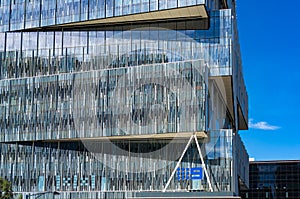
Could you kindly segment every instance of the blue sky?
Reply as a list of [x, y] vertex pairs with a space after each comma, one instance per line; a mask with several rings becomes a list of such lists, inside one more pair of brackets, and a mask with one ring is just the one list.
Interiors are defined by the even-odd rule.
[[248, 131], [240, 131], [241, 135], [250, 157], [254, 157], [257, 160], [271, 160], [294, 159], [300, 159], [300, 110], [299, 106], [300, 100], [300, 12], [300, 1], [296, 0], [285, 1], [273, 0], [254, 0], [248, 1], [238, 0], [237, 5], [238, 25], [242, 55], [244, 76], [249, 97], [249, 114], [250, 122]]

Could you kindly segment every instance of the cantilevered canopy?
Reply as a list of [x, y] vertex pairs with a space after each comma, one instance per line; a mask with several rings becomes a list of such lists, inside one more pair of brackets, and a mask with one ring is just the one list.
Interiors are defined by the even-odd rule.
[[[115, 140], [138, 140], [157, 139], [161, 140], [180, 139], [189, 139], [191, 135], [195, 135], [198, 138], [207, 138], [207, 134], [203, 131], [199, 132], [190, 132], [174, 133], [170, 133], [152, 134], [132, 135], [111, 136], [98, 137], [88, 138], [83, 138], [63, 139], [58, 139], [60, 140], [59, 141], [64, 142], [64, 141], [68, 142], [77, 141], [96, 141]], [[58, 141], [59, 140], [51, 140], [50, 142], [55, 142]], [[47, 142], [49, 142], [48, 140], [44, 141]]]
[[187, 27], [190, 29], [209, 29], [208, 14], [206, 10], [205, 5], [197, 5], [195, 6], [183, 7], [156, 11], [140, 13], [133, 14], [113, 17], [90, 20], [78, 22], [74, 22], [65, 24], [60, 24], [38, 28], [28, 29], [28, 31], [32, 31], [41, 30], [45, 31], [50, 30], [58, 30], [62, 29], [66, 30], [83, 29], [111, 30], [126, 30], [150, 26], [158, 26], [162, 28], [177, 29], [186, 29]]

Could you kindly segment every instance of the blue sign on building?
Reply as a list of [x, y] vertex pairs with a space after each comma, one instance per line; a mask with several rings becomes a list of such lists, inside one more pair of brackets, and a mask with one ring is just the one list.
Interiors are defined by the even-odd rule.
[[177, 171], [177, 180], [202, 180], [203, 178], [203, 168], [201, 167], [196, 167], [192, 168], [178, 168]]

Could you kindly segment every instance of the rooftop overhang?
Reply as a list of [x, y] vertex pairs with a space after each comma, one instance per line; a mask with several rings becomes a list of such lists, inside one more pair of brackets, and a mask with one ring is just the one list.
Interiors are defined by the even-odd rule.
[[183, 7], [156, 11], [133, 14], [106, 18], [87, 20], [88, 21], [75, 22], [50, 26], [27, 29], [25, 31], [52, 31], [64, 29], [65, 30], [78, 30], [85, 29], [108, 30], [126, 30], [128, 29], [157, 26], [162, 28], [175, 29], [202, 29], [209, 29], [209, 17], [205, 5], [197, 5], [195, 6]]

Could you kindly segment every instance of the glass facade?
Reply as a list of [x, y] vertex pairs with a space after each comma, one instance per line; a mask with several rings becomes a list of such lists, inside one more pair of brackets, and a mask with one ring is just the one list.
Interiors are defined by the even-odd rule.
[[[247, 129], [247, 92], [244, 84], [235, 15], [235, 1], [193, 0], [160, 1], [156, 0], [75, 0], [72, 1], [28, 0], [15, 1], [2, 0], [0, 4], [0, 143], [1, 158], [0, 165], [0, 175], [12, 182], [14, 192], [29, 196], [33, 193], [60, 192], [55, 198], [131, 198], [142, 192], [204, 192], [239, 194], [239, 178], [247, 185], [248, 155], [238, 134], [238, 130]], [[74, 27], [74, 30], [56, 29], [61, 25], [82, 22], [92, 23], [96, 20], [156, 11], [196, 6], [203, 5], [209, 17], [209, 29], [205, 30], [186, 28], [182, 30], [161, 28], [159, 23], [146, 24], [138, 28], [123, 31], [118, 24], [111, 30], [105, 30], [99, 23], [88, 29]], [[176, 18], [165, 23], [182, 22]], [[55, 32], [47, 28], [56, 26]]]
[[57, 1], [49, 0], [19, 0], [17, 1], [5, 0], [0, 1], [0, 31], [11, 31], [32, 28], [55, 25], [73, 22], [79, 22], [89, 20], [113, 17], [162, 10], [197, 5], [205, 4], [205, 0], [161, 0], [163, 1], [155, 0], [73, 0], [69, 1], [63, 0], [55, 0]]
[[[149, 142], [149, 140], [130, 141], [118, 140], [111, 143], [97, 141], [81, 143], [73, 142], [47, 143], [32, 143], [32, 145], [12, 144], [8, 146], [3, 145], [1, 149], [1, 171], [7, 171], [5, 177], [13, 176], [12, 180], [14, 192], [23, 192], [29, 191], [37, 192], [46, 190], [69, 191], [161, 191], [164, 187], [167, 181], [178, 161], [173, 160], [180, 156], [181, 151], [185, 147], [187, 140], [178, 140], [170, 143], [164, 140], [158, 140]], [[209, 175], [213, 180], [213, 189], [220, 191], [230, 191], [232, 184], [231, 180], [232, 170], [230, 166], [232, 163], [232, 156], [231, 149], [233, 136], [232, 131], [226, 130], [209, 132], [211, 141], [211, 144], [203, 145], [203, 149], [207, 155]], [[170, 190], [196, 190], [209, 191], [208, 185], [206, 180], [193, 180], [182, 177], [182, 178], [175, 176], [169, 187]], [[187, 151], [180, 166], [182, 168], [195, 168], [201, 165], [200, 159], [195, 145], [193, 143]], [[214, 151], [211, 147], [223, 148], [225, 150], [220, 152]], [[11, 158], [16, 158], [15, 162], [11, 162]], [[124, 166], [133, 167], [125, 169]], [[214, 141], [216, 146], [211, 146]]]
[[[201, 68], [201, 62], [197, 61], [179, 62], [167, 64], [153, 64], [140, 67], [135, 67], [68, 74], [11, 80], [8, 86], [7, 81], [2, 81], [1, 90], [3, 94], [1, 110], [2, 115], [1, 120], [1, 141], [7, 142], [12, 141], [29, 141], [49, 139], [82, 138], [90, 137], [147, 134], [182, 132], [196, 132], [205, 130], [205, 86], [204, 82], [205, 68]], [[192, 90], [193, 86], [197, 89]], [[16, 125], [9, 125], [11, 123]]]
[[277, 199], [282, 199], [287, 198], [296, 199], [300, 197], [300, 161], [298, 160], [296, 161], [282, 161], [250, 162], [250, 171], [249, 175], [250, 179], [250, 187], [242, 193], [243, 198], [260, 199], [264, 198]]

